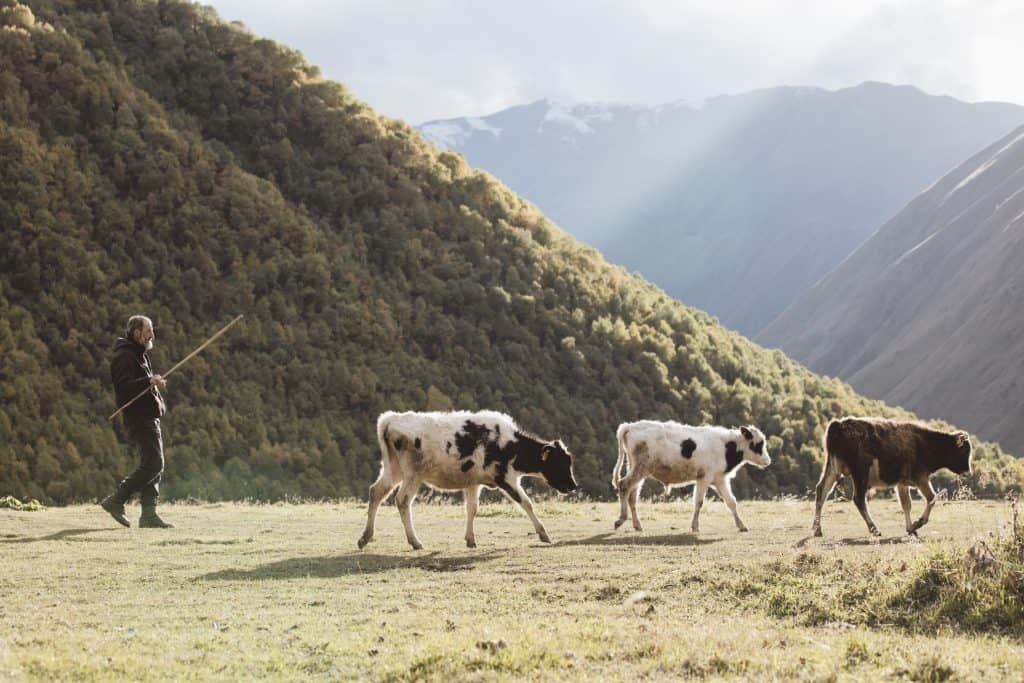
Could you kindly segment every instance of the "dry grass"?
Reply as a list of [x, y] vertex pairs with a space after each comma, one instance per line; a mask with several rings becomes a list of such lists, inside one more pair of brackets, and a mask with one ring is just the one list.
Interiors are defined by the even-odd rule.
[[[641, 505], [646, 532], [611, 531], [618, 507], [605, 503], [541, 503], [536, 506], [555, 543], [538, 543], [527, 520], [502, 503], [483, 506], [477, 524], [478, 549], [464, 548], [461, 506], [418, 504], [414, 511], [426, 551], [409, 550], [394, 507], [380, 509], [376, 540], [361, 553], [354, 547], [366, 517], [363, 503], [291, 505], [176, 505], [161, 510], [178, 528], [171, 530], [121, 530], [96, 506], [0, 513], [0, 679], [151, 680], [294, 678], [389, 680], [616, 680], [697, 678], [978, 680], [1006, 678], [1024, 669], [1019, 639], [944, 620], [917, 627], [895, 618], [888, 624], [876, 603], [897, 594], [939, 552], [955, 558], [1011, 517], [1008, 505], [995, 502], [954, 502], [937, 506], [919, 541], [905, 539], [897, 503], [879, 499], [871, 507], [886, 537], [872, 541], [851, 503], [830, 503], [824, 514], [825, 539], [809, 538], [812, 502], [740, 502], [750, 533], [739, 534], [720, 501], [705, 506], [700, 535], [689, 534], [689, 508], [677, 502]], [[850, 587], [862, 575], [879, 584], [862, 595]], [[906, 615], [911, 606], [892, 603], [893, 614]]]

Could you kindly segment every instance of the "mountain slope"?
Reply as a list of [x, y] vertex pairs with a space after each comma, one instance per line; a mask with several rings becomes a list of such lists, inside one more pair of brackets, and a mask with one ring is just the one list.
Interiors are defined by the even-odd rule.
[[864, 393], [909, 407], [926, 416], [942, 415], [1009, 446], [1024, 440], [1024, 274], [1019, 265], [1024, 257], [1024, 126], [963, 163], [916, 198], [840, 266], [774, 322], [762, 335], [763, 342], [781, 347], [817, 371], [846, 378]]
[[946, 97], [929, 96], [913, 88], [869, 83], [833, 92], [812, 88], [777, 88], [711, 99], [700, 110], [679, 104], [648, 108], [602, 105], [560, 106], [545, 100], [480, 118], [425, 123], [420, 129], [434, 142], [464, 154], [470, 164], [486, 169], [539, 207], [574, 236], [597, 247], [609, 260], [641, 273], [672, 295], [718, 317], [728, 326], [753, 336], [838, 263], [923, 188], [975, 152], [1024, 122], [1024, 109], [1015, 105], [990, 103], [969, 104]]
[[[501, 184], [430, 145], [405, 123], [379, 117], [337, 84], [324, 81], [298, 54], [219, 20], [211, 10], [182, 2], [37, 0], [27, 7], [3, 0], [0, 37], [0, 219], [4, 237], [0, 257], [0, 492], [58, 502], [100, 497], [129, 469], [135, 456], [105, 419], [113, 409], [107, 364], [110, 345], [130, 313], [147, 312], [156, 324], [155, 367], [164, 370], [236, 313], [246, 319], [172, 378], [168, 388], [166, 496], [210, 499], [362, 496], [380, 466], [373, 422], [386, 409], [490, 408], [507, 411], [536, 433], [563, 437], [577, 456], [577, 475], [586, 494], [607, 498], [617, 422], [644, 416], [735, 424], [754, 421], [772, 436], [773, 467], [737, 478], [740, 494], [804, 493], [817, 475], [822, 427], [830, 417], [848, 412], [906, 414], [859, 397], [841, 382], [819, 378], [777, 352], [763, 350], [573, 241]], [[980, 490], [997, 491], [1018, 477], [1017, 463], [991, 445], [982, 445], [983, 471], [1002, 473]]]

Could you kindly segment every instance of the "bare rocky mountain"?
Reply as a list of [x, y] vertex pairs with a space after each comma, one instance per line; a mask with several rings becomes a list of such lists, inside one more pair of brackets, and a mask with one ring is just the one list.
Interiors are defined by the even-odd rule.
[[846, 260], [777, 319], [760, 335], [762, 343], [777, 345], [818, 372], [843, 377], [864, 394], [910, 408], [924, 417], [942, 416], [1018, 452], [1024, 435], [1024, 264], [1024, 126], [980, 152], [921, 193]]
[[866, 83], [837, 91], [788, 87], [714, 98], [697, 108], [678, 103], [655, 107], [591, 104], [568, 107], [544, 100], [483, 117], [430, 122], [419, 127], [436, 144], [463, 153], [471, 165], [488, 170], [578, 238], [597, 247], [610, 260], [640, 272], [675, 297], [719, 317], [723, 323], [748, 335], [756, 334], [924, 188], [975, 152], [1024, 122], [1024, 108], [996, 103], [969, 104], [947, 97], [928, 95], [912, 87]]

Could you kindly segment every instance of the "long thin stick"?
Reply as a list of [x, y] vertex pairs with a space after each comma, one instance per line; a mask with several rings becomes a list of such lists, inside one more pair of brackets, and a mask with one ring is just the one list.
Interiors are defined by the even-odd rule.
[[[223, 334], [243, 317], [243, 315], [239, 315], [230, 322], [196, 349], [162, 375], [164, 379], [202, 350]], [[107, 419], [112, 420], [134, 402], [150, 391], [152, 384], [122, 406]]]

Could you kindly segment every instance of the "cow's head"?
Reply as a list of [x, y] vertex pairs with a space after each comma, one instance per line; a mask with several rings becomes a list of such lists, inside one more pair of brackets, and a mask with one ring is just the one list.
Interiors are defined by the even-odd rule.
[[544, 444], [540, 452], [541, 466], [541, 473], [548, 484], [561, 493], [569, 493], [574, 491], [577, 487], [572, 468], [572, 456], [560, 439]]
[[956, 455], [953, 464], [950, 468], [953, 472], [959, 475], [967, 475], [971, 473], [972, 469], [972, 446], [968, 432], [958, 431], [953, 434], [956, 445]]
[[757, 427], [751, 425], [740, 428], [741, 435], [746, 442], [746, 447], [742, 449], [744, 453], [744, 459], [756, 466], [762, 468], [769, 466], [771, 462], [771, 458], [767, 450], [767, 446], [765, 436]]

